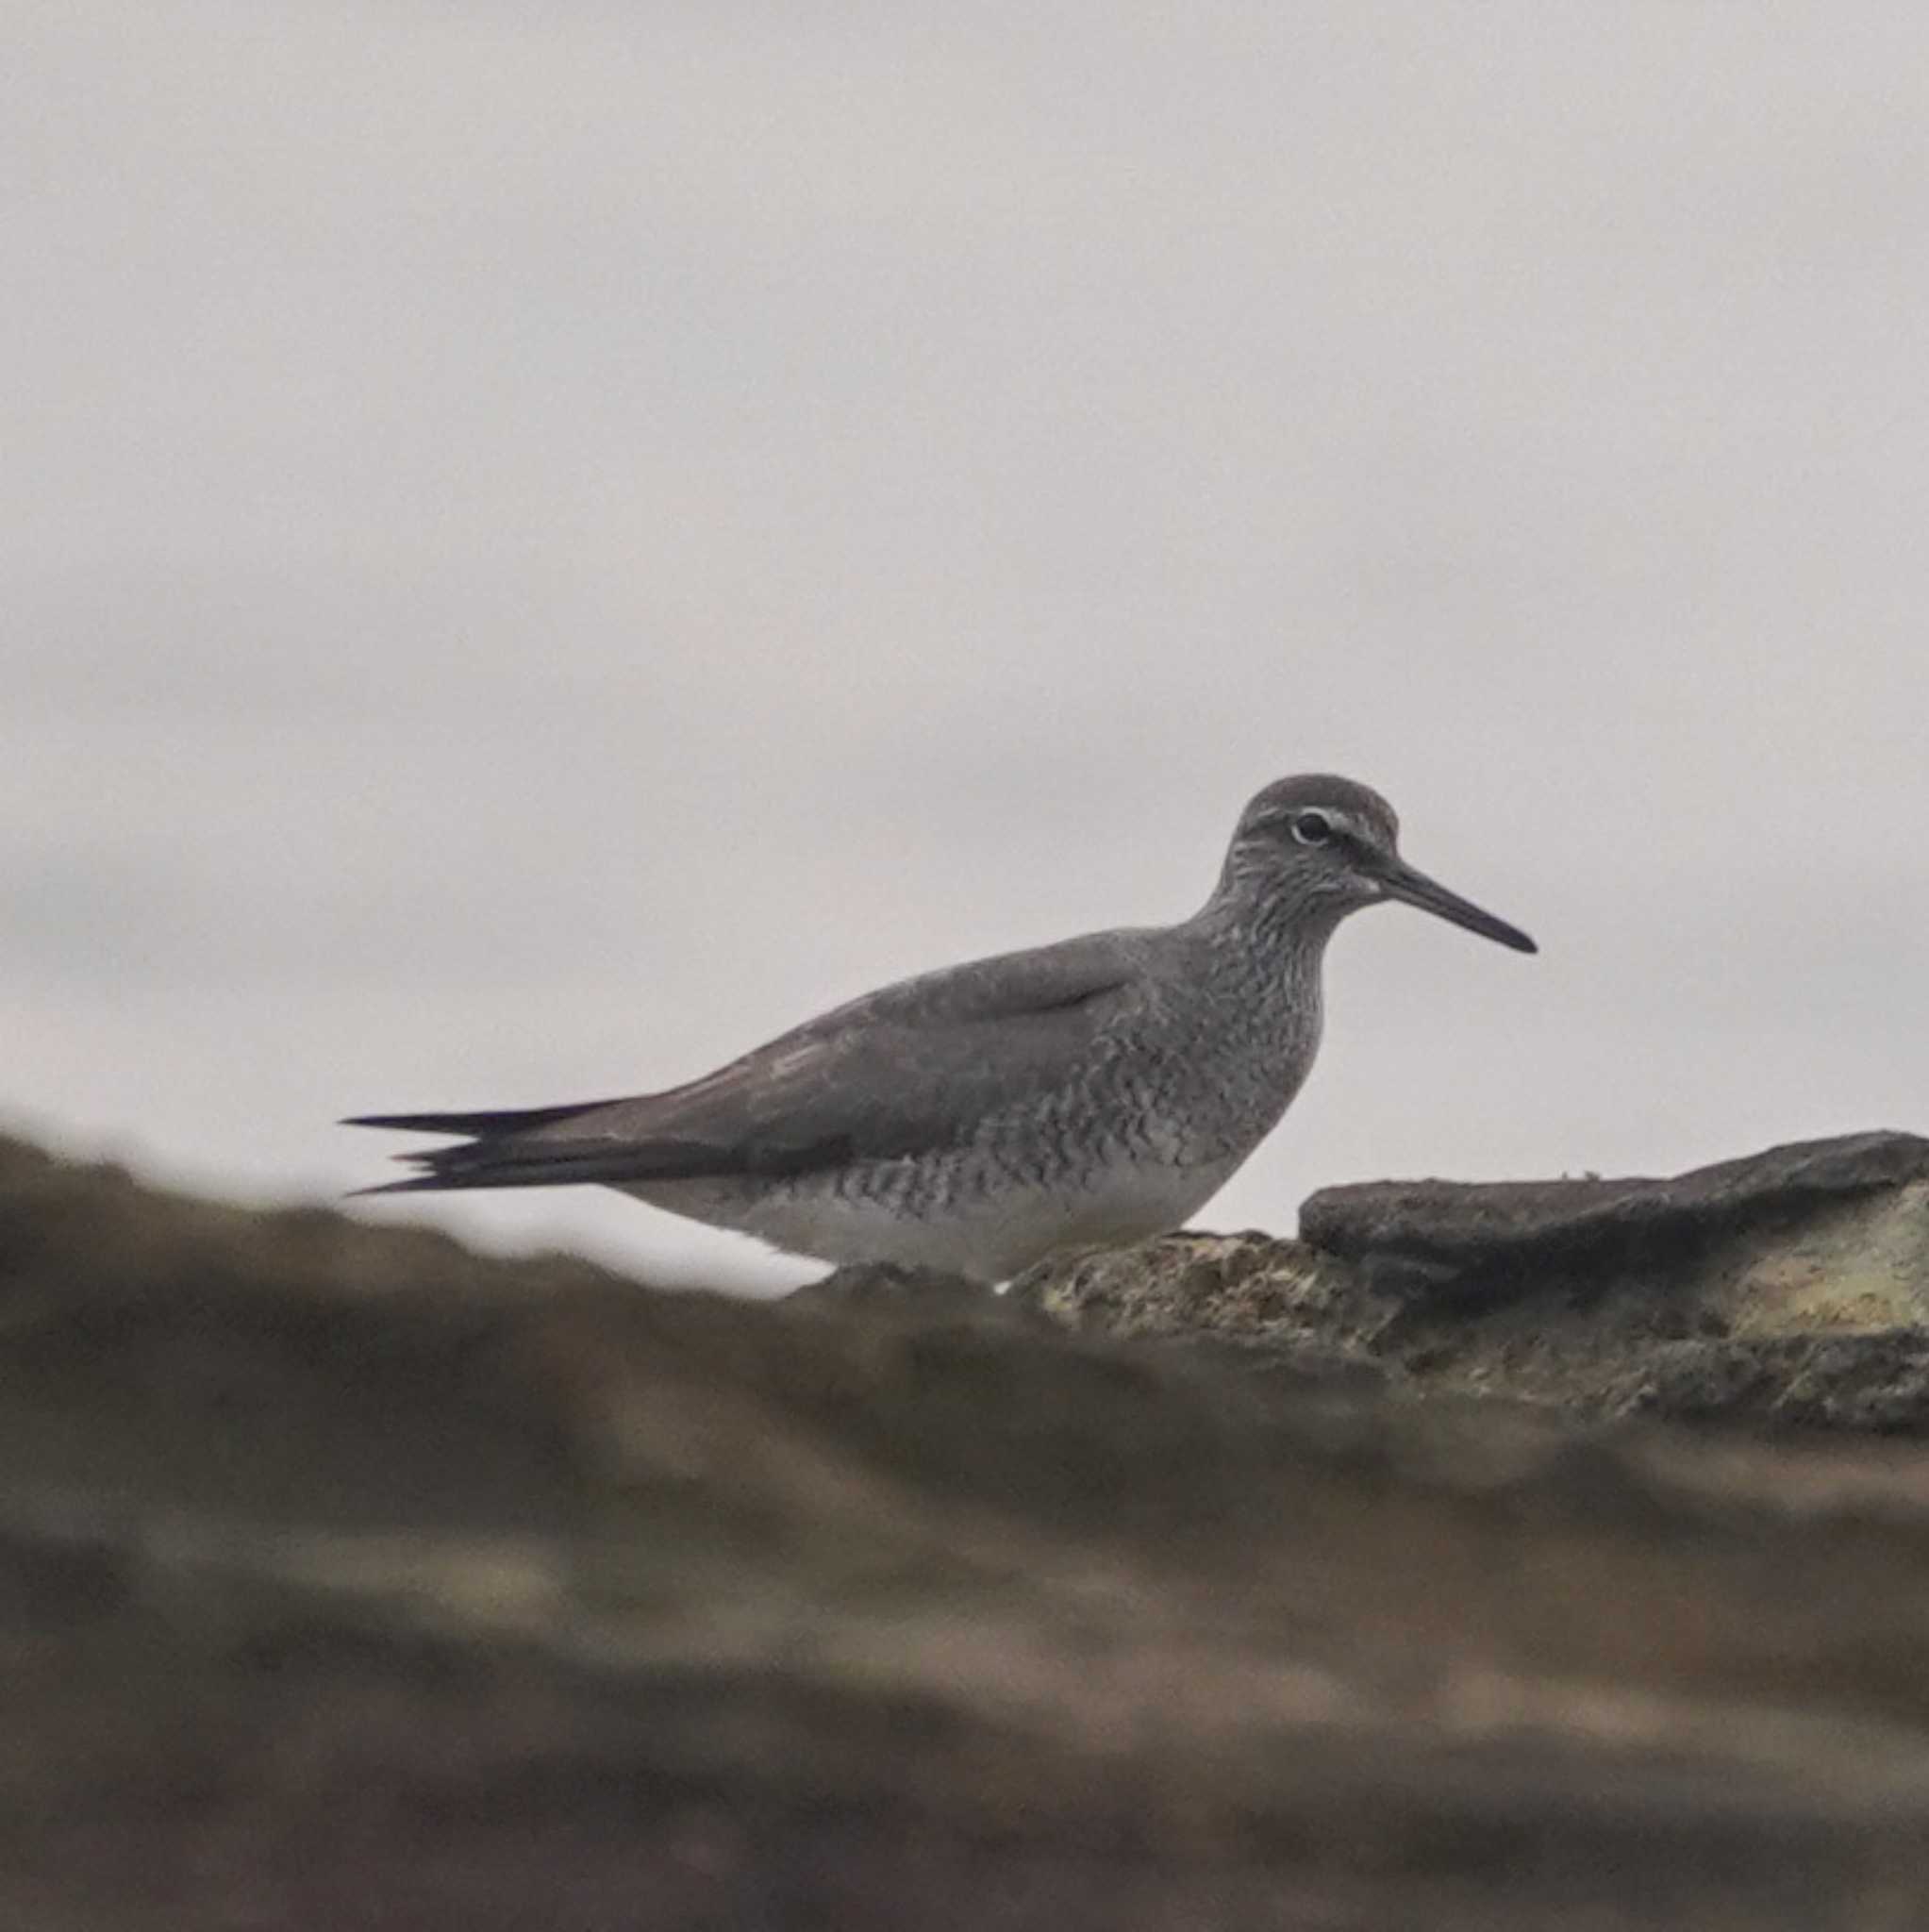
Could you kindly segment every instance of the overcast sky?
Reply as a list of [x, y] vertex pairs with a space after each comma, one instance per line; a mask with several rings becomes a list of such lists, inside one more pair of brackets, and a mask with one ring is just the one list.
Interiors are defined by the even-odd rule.
[[[673, 1084], [868, 985], [948, 959], [1191, 910], [1244, 797], [1278, 774], [1337, 768], [1391, 795], [1408, 857], [1541, 940], [1530, 960], [1399, 908], [1358, 918], [1334, 943], [1322, 1061], [1285, 1125], [1202, 1219], [1284, 1230], [1312, 1187], [1377, 1175], [1663, 1172], [1786, 1139], [1929, 1121], [1929, 28], [1921, 6], [1682, 1], [1002, 6], [12, 0], [0, 75], [0, 1113], [18, 1129], [238, 1198], [324, 1198], [380, 1177], [395, 1141], [330, 1124], [356, 1109], [535, 1104]], [[806, 1275], [618, 1197], [575, 1190], [393, 1208], [492, 1241], [561, 1241], [655, 1274]]]

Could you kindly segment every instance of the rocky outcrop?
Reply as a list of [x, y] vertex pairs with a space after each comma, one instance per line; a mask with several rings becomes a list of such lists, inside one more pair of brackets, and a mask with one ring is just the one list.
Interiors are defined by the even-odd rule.
[[[1456, 1247], [1435, 1191], [1411, 1219], [1389, 1197], [1347, 1194], [1329, 1244], [1156, 1243], [1139, 1261], [1089, 1258], [997, 1301], [921, 1277], [843, 1277], [780, 1307], [653, 1292], [575, 1264], [493, 1262], [318, 1212], [258, 1217], [0, 1144], [0, 1924], [117, 1932], [199, 1926], [422, 1928], [1904, 1927], [1929, 1923], [1929, 1448], [1848, 1430], [1766, 1434], [1580, 1421], [1523, 1374], [1497, 1385], [1534, 1399], [1476, 1399], [1472, 1354], [1457, 1366], [1414, 1359], [1401, 1325], [1602, 1321], [1648, 1285], [1658, 1307], [1662, 1251], [1650, 1234], [1588, 1274], [1504, 1283]], [[1695, 1289], [1730, 1334], [1807, 1347], [1823, 1331], [1738, 1329], [1738, 1260], [1772, 1219], [1821, 1240], [1819, 1218], [1861, 1216], [1858, 1255], [1892, 1254], [1902, 1275], [1883, 1318], [1907, 1312], [1907, 1170], [1723, 1221]]]
[[1196, 1340], [1205, 1334], [1244, 1345], [1255, 1362], [1336, 1359], [1374, 1366], [1406, 1391], [1455, 1390], [1555, 1403], [1572, 1413], [1929, 1433], [1929, 1141], [1898, 1134], [1870, 1134], [1785, 1147], [1670, 1179], [1582, 1179], [1508, 1184], [1378, 1183], [1323, 1191], [1304, 1206], [1301, 1241], [1191, 1236], [1045, 1265], [1015, 1288], [1020, 1301], [1079, 1331]]

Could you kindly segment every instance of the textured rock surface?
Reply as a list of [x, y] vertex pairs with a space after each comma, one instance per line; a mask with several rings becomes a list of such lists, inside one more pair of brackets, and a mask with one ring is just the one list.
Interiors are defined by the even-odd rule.
[[[1401, 1301], [1345, 1263], [1288, 1249], [1292, 1297], [1240, 1262], [1251, 1243], [1193, 1244], [1202, 1273], [1136, 1305], [1142, 1334], [1219, 1327], [1186, 1346], [1076, 1337], [931, 1281], [856, 1281], [781, 1308], [652, 1293], [565, 1264], [506, 1265], [320, 1215], [244, 1216], [0, 1148], [0, 1924], [89, 1932], [179, 1927], [656, 1928], [1377, 1928], [1869, 1927], [1929, 1924], [1929, 1452], [1893, 1441], [1575, 1426], [1525, 1404], [1409, 1399], [1414, 1371], [1339, 1373]], [[1296, 1323], [1323, 1352], [1253, 1374], [1252, 1320]]]
[[1929, 1141], [1880, 1133], [1786, 1147], [1671, 1178], [1499, 1184], [1380, 1183], [1325, 1191], [1305, 1203], [1298, 1243], [1258, 1237], [1184, 1237], [1046, 1265], [1015, 1287], [1017, 1299], [1074, 1328], [1115, 1335], [1222, 1336], [1261, 1352], [1255, 1359], [1343, 1358], [1382, 1368], [1402, 1387], [1508, 1394], [1597, 1414], [1929, 1433]]
[[1356, 1259], [1372, 1274], [1434, 1286], [1452, 1285], [1471, 1295], [1498, 1294], [1557, 1268], [1572, 1280], [1672, 1273], [1702, 1296], [1716, 1288], [1758, 1332], [1840, 1325], [1860, 1328], [1929, 1321], [1929, 1140], [1895, 1133], [1871, 1133], [1788, 1145], [1672, 1177], [1485, 1184], [1381, 1182], [1326, 1190], [1310, 1197], [1301, 1212], [1302, 1236], [1325, 1253]]

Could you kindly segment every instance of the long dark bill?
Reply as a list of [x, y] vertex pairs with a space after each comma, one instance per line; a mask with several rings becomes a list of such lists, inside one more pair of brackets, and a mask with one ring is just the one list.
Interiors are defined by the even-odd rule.
[[1380, 874], [1387, 894], [1516, 950], [1529, 954], [1538, 951], [1535, 941], [1524, 932], [1480, 908], [1405, 863], [1395, 860]]

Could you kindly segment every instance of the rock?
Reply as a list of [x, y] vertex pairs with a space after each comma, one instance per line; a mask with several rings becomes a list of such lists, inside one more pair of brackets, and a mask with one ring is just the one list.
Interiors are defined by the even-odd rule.
[[1671, 1179], [1487, 1184], [1381, 1183], [1324, 1191], [1305, 1204], [1302, 1241], [1189, 1236], [1043, 1264], [1014, 1288], [1016, 1297], [1082, 1332], [1183, 1339], [1207, 1335], [1245, 1344], [1258, 1362], [1373, 1364], [1407, 1393], [1450, 1390], [1557, 1404], [1578, 1413], [1929, 1434], [1929, 1141], [1900, 1135], [1866, 1135], [1776, 1149]]
[[1236, 1236], [1173, 1235], [1122, 1249], [1097, 1248], [1040, 1263], [1013, 1284], [1005, 1301], [1039, 1312], [1069, 1331], [1200, 1348], [1216, 1346], [1247, 1352], [1248, 1370], [1288, 1368], [1304, 1374], [1378, 1374], [1382, 1361], [1381, 1339], [1405, 1309], [1403, 1300], [1369, 1286], [1360, 1268], [1305, 1243], [1249, 1233]]
[[791, 1292], [784, 1305], [792, 1311], [831, 1311], [928, 1323], [954, 1320], [972, 1322], [1036, 1323], [1041, 1319], [1035, 1309], [987, 1291], [982, 1283], [933, 1270], [878, 1264], [843, 1267]]
[[1696, 1271], [1705, 1298], [1725, 1274], [1720, 1294], [1758, 1332], [1838, 1326], [1865, 1329], [1929, 1321], [1929, 1141], [1903, 1134], [1872, 1133], [1783, 1146], [1673, 1177], [1484, 1184], [1380, 1182], [1323, 1190], [1301, 1208], [1301, 1236], [1319, 1250], [1357, 1262], [1370, 1275], [1492, 1298], [1557, 1272], [1570, 1281]]
[[[127, 1932], [196, 1925], [536, 1932], [591, 1925], [1010, 1932], [1422, 1924], [1440, 1932], [1929, 1924], [1929, 1448], [1857, 1438], [1593, 1427], [1523, 1403], [1418, 1398], [1422, 1370], [1301, 1374], [1269, 1366], [1324, 1335], [1331, 1362], [1385, 1361], [1409, 1307], [1343, 1257], [1258, 1241], [1167, 1243], [1164, 1287], [1131, 1303], [1134, 1338], [1067, 1333], [1056, 1323], [1125, 1291], [1088, 1257], [1076, 1294], [1038, 1284], [1029, 1318], [924, 1284], [852, 1283], [798, 1307], [657, 1292], [581, 1266], [495, 1262], [318, 1214], [253, 1217], [0, 1145], [0, 1924]], [[1811, 1354], [1800, 1369], [1854, 1407], [1854, 1380]]]

